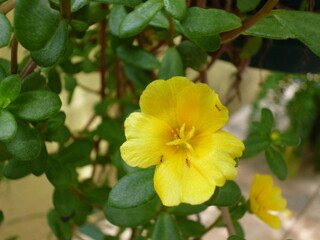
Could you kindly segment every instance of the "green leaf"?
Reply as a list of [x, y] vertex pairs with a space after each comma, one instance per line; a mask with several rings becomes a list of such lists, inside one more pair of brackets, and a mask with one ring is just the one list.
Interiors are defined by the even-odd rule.
[[189, 67], [197, 71], [201, 71], [206, 65], [208, 56], [206, 52], [202, 49], [192, 42], [187, 40], [183, 40], [179, 45], [178, 48], [177, 48], [180, 54], [183, 61], [185, 67]]
[[109, 196], [108, 205], [115, 208], [133, 208], [141, 205], [155, 197], [156, 195], [154, 188], [153, 181], [154, 169], [144, 169], [136, 171], [131, 173], [120, 179], [116, 185], [112, 189]]
[[281, 143], [286, 144], [284, 145], [296, 147], [300, 145], [301, 141], [301, 139], [296, 133], [286, 132], [287, 133], [280, 134], [280, 139]]
[[31, 128], [25, 123], [21, 121], [18, 121], [18, 126], [16, 134], [14, 138], [10, 141], [6, 143], [7, 150], [15, 157], [20, 160], [32, 160], [39, 156], [41, 149], [41, 141], [38, 133], [35, 129]]
[[30, 167], [32, 174], [36, 175], [34, 176], [39, 176], [43, 174], [45, 172], [47, 165], [48, 151], [47, 153], [46, 145], [44, 144], [42, 144], [41, 151], [39, 155], [36, 159], [30, 161]]
[[11, 31], [11, 27], [10, 23], [5, 15], [0, 11], [0, 27], [1, 31], [0, 38], [0, 48], [8, 45], [10, 40], [12, 29]]
[[226, 181], [225, 185], [216, 189], [214, 195], [205, 203], [206, 205], [225, 206], [232, 206], [236, 204], [240, 201], [241, 197], [241, 191], [238, 185], [233, 181]]
[[160, 28], [169, 29], [170, 25], [168, 18], [163, 12], [164, 11], [158, 11], [157, 13], [152, 19], [149, 24], [152, 26]]
[[39, 50], [44, 47], [54, 34], [59, 23], [60, 16], [59, 12], [51, 8], [48, 0], [19, 0], [16, 4], [14, 14], [14, 27], [17, 39], [22, 46], [31, 51]]
[[182, 20], [185, 16], [187, 11], [186, 5], [186, 1], [184, 0], [164, 0], [164, 5], [166, 12], [174, 18], [178, 20]]
[[22, 178], [26, 176], [31, 173], [29, 161], [21, 161], [16, 159], [12, 159], [6, 164], [3, 170], [3, 174], [6, 178], [11, 179], [13, 180]]
[[105, 237], [105, 236], [101, 231], [96, 224], [88, 223], [86, 223], [78, 228], [79, 233], [80, 232], [86, 236], [92, 238], [90, 239], [99, 240], [108, 240]]
[[12, 75], [3, 79], [0, 83], [0, 107], [4, 108], [6, 107], [17, 98], [20, 92], [21, 88], [21, 83], [20, 79], [18, 75]]
[[50, 227], [55, 236], [59, 239], [64, 240], [70, 240], [72, 237], [72, 228], [71, 224], [67, 221], [62, 219], [61, 218], [57, 212], [57, 211], [53, 209], [48, 212], [47, 217], [48, 224]]
[[1, 65], [1, 62], [0, 65], [0, 83], [6, 76], [6, 72], [5, 68]]
[[163, 6], [163, 1], [161, 0], [149, 0], [143, 3], [142, 3], [126, 16], [120, 26], [120, 37], [130, 37], [135, 35], [141, 32], [148, 24], [151, 20], [156, 14]]
[[283, 39], [294, 38], [295, 38], [295, 35], [291, 33], [288, 29], [281, 24], [277, 20], [274, 16], [271, 15], [262, 19], [257, 23], [245, 31], [243, 34], [248, 35], [250, 35], [260, 37], [283, 40]]
[[57, 188], [54, 190], [53, 197], [53, 202], [55, 209], [59, 215], [63, 217], [67, 217], [71, 215], [74, 212], [75, 208], [75, 197], [69, 188]]
[[102, 138], [105, 140], [118, 145], [122, 144], [125, 140], [124, 132], [120, 125], [116, 120], [112, 119], [106, 119], [98, 126], [97, 130], [97, 134]]
[[167, 49], [166, 54], [162, 60], [159, 72], [158, 77], [165, 80], [175, 76], [183, 76], [185, 75], [182, 60], [180, 55], [176, 48], [171, 48], [171, 47]]
[[70, 104], [71, 103], [75, 88], [76, 88], [77, 84], [76, 78], [75, 78], [70, 75], [68, 75], [66, 74], [64, 79], [65, 81], [65, 88], [68, 92], [68, 104]]
[[200, 237], [206, 233], [206, 230], [204, 226], [199, 222], [193, 221], [186, 218], [178, 218], [177, 220], [179, 228], [183, 234], [187, 237]]
[[47, 88], [46, 81], [46, 80], [40, 73], [36, 72], [30, 74], [26, 77], [23, 80], [21, 88], [21, 92], [24, 92], [38, 90], [43, 90]]
[[211, 36], [219, 33], [228, 31], [237, 28], [241, 27], [241, 20], [235, 15], [226, 11], [218, 9], [205, 9], [197, 7], [188, 8], [186, 17], [184, 19], [181, 23], [184, 28], [194, 35], [198, 35]]
[[4, 215], [2, 210], [0, 210], [0, 225], [2, 223], [4, 219]]
[[57, 63], [63, 56], [66, 50], [68, 37], [68, 24], [67, 20], [61, 20], [56, 30], [51, 38], [47, 41], [46, 45], [42, 48], [38, 50], [31, 52], [31, 56], [34, 61], [39, 65], [44, 67], [48, 67], [53, 65]]
[[71, 6], [71, 12], [75, 12], [77, 11], [86, 5], [90, 3], [90, 0], [72, 0], [71, 3], [72, 3]]
[[265, 157], [269, 167], [273, 173], [277, 178], [281, 180], [285, 180], [287, 176], [288, 172], [287, 164], [286, 163], [281, 153], [271, 147], [269, 147], [265, 152]]
[[56, 93], [49, 91], [28, 91], [30, 92], [25, 92], [21, 94], [10, 106], [10, 111], [15, 115], [20, 118], [31, 121], [37, 121], [45, 119], [53, 115], [58, 112], [62, 105], [61, 101], [59, 97]]
[[17, 124], [15, 119], [13, 115], [9, 112], [4, 109], [1, 109], [0, 107], [0, 141], [2, 141], [6, 142], [12, 140], [15, 135], [17, 131]]
[[55, 115], [49, 118], [45, 123], [46, 129], [49, 131], [54, 131], [58, 129], [58, 128], [62, 126], [65, 121], [66, 117], [66, 114], [64, 112], [60, 112]]
[[229, 236], [227, 240], [246, 240], [244, 238], [237, 235], [233, 235]]
[[105, 205], [107, 202], [110, 189], [109, 187], [104, 186], [102, 187], [94, 187], [86, 190], [84, 194], [85, 200], [90, 203], [94, 205], [101, 206]]
[[169, 208], [169, 213], [171, 213], [178, 216], [183, 216], [200, 213], [200, 212], [204, 211], [207, 207], [206, 205], [202, 204], [198, 205], [194, 205], [186, 204], [183, 203], [179, 205], [174, 207]]
[[80, 226], [86, 223], [87, 217], [92, 211], [92, 207], [85, 203], [84, 204], [81, 200], [77, 200], [76, 198], [75, 207], [75, 215], [73, 219], [76, 225]]
[[122, 209], [114, 208], [108, 205], [104, 205], [104, 212], [106, 219], [110, 221], [112, 224], [123, 227], [133, 227], [138, 226], [144, 224], [148, 222], [156, 216], [157, 212], [161, 208], [161, 204], [160, 200], [157, 197], [152, 200], [146, 203], [135, 208]]
[[265, 126], [261, 124], [263, 123], [257, 122], [253, 122], [250, 127], [250, 129], [249, 134], [244, 142], [245, 146], [245, 148], [244, 153], [242, 158], [248, 158], [252, 157], [265, 150], [270, 146], [271, 142], [270, 136], [270, 132], [264, 132], [266, 131]]
[[170, 214], [166, 213], [161, 213], [157, 219], [152, 235], [152, 239], [155, 240], [168, 240], [166, 239], [175, 240], [181, 240], [179, 230], [177, 226], [177, 224], [175, 220]]
[[53, 68], [54, 69], [50, 69], [48, 73], [48, 85], [50, 89], [51, 90], [56, 93], [59, 94], [60, 94], [61, 90], [62, 90], [62, 86], [60, 76], [57, 70]]
[[296, 11], [279, 9], [271, 12], [277, 20], [294, 35], [295, 35], [297, 39], [304, 43], [307, 46], [317, 55], [320, 56], [320, 45], [319, 47], [320, 32], [318, 31], [320, 22], [320, 15], [312, 12]]
[[144, 70], [140, 68], [135, 67], [126, 64], [124, 67], [124, 72], [129, 81], [130, 81], [133, 83], [136, 88], [142, 89], [142, 90], [146, 88], [146, 87], [152, 80], [151, 76]]
[[13, 158], [11, 154], [7, 151], [5, 144], [6, 143], [4, 143], [0, 141], [0, 162], [4, 162], [5, 161]]
[[58, 161], [56, 160], [58, 159], [49, 158], [48, 165], [46, 172], [46, 175], [48, 179], [52, 184], [53, 185], [58, 188], [63, 188], [68, 187], [72, 180], [72, 173], [70, 169]]
[[141, 0], [92, 0], [92, 1], [104, 3], [113, 4], [125, 5], [126, 6], [133, 7], [141, 3], [143, 1]]
[[274, 123], [274, 119], [273, 114], [269, 109], [265, 108], [264, 107], [261, 111], [261, 122], [262, 126], [266, 132], [266, 133], [270, 133], [273, 127]]
[[141, 48], [133, 46], [122, 45], [117, 48], [116, 53], [117, 51], [117, 56], [124, 62], [135, 67], [147, 70], [153, 70], [159, 68], [159, 61], [152, 54], [145, 50]]
[[110, 12], [108, 24], [109, 24], [110, 31], [113, 35], [118, 36], [119, 36], [119, 29], [122, 22], [125, 17], [126, 17], [127, 13], [126, 8], [122, 5], [114, 5], [111, 10]]
[[62, 150], [61, 151], [59, 155], [59, 160], [64, 164], [77, 164], [91, 160], [90, 159], [90, 154], [92, 150], [93, 146], [92, 142], [88, 140], [84, 139], [80, 139], [75, 141], [70, 145]]
[[253, 37], [248, 40], [240, 51], [239, 56], [243, 59], [247, 59], [255, 55], [259, 50], [262, 44], [262, 38]]
[[318, 26], [320, 22], [320, 15], [315, 13], [302, 11], [296, 11], [279, 9], [272, 11], [269, 17], [263, 19], [253, 26], [246, 31], [245, 34], [275, 39], [284, 39], [291, 38], [299, 40], [309, 47], [311, 51], [320, 56], [320, 48], [318, 42], [319, 37], [320, 39], [320, 34], [318, 31]]
[[237, 0], [237, 8], [242, 12], [248, 12], [253, 10], [258, 7], [258, 6], [261, 1], [262, 0]]

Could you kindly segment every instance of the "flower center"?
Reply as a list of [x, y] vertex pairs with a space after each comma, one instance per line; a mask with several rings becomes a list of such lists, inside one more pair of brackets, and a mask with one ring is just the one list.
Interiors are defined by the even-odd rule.
[[187, 131], [186, 131], [185, 127], [186, 125], [184, 122], [183, 125], [178, 129], [172, 130], [172, 132], [174, 136], [174, 140], [167, 143], [166, 144], [166, 145], [173, 146], [179, 146], [188, 149], [191, 153], [194, 152], [192, 145], [191, 146], [190, 141], [192, 141], [192, 139], [195, 133], [195, 127], [192, 127], [191, 130]]

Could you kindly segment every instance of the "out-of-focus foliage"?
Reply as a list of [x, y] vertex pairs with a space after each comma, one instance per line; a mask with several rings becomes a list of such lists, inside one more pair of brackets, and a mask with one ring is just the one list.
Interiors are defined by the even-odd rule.
[[[10, 48], [11, 55], [8, 59], [0, 58], [0, 179], [16, 180], [29, 176], [45, 176], [54, 188], [52, 198], [53, 208], [47, 214], [48, 225], [57, 239], [70, 239], [80, 233], [95, 239], [118, 239], [126, 229], [131, 229], [130, 239], [199, 239], [213, 228], [225, 226], [224, 217], [230, 215], [235, 234], [229, 236], [229, 240], [245, 240], [245, 234], [239, 221], [249, 211], [245, 197], [235, 181], [227, 181], [225, 185], [217, 188], [209, 201], [199, 205], [182, 204], [171, 208], [164, 207], [155, 192], [153, 184], [154, 168], [140, 169], [128, 166], [121, 157], [119, 149], [126, 139], [123, 126], [124, 120], [131, 112], [139, 111], [139, 97], [147, 85], [153, 80], [188, 75], [191, 69], [196, 73], [193, 81], [207, 83], [207, 71], [222, 54], [228, 55], [237, 69], [235, 80], [228, 93], [229, 98], [223, 99], [225, 105], [238, 99], [242, 72], [268, 39], [297, 39], [319, 57], [320, 15], [303, 6], [298, 11], [280, 7], [277, 0], [237, 0], [230, 6], [227, 1], [135, 0], [0, 0], [0, 48]], [[320, 115], [319, 108], [320, 94], [319, 75], [313, 74], [272, 73], [261, 85], [261, 91], [253, 106], [252, 121], [245, 143], [247, 149], [238, 164], [244, 159], [263, 153], [272, 173], [281, 181], [297, 171], [304, 160], [314, 159], [315, 168], [320, 171]], [[72, 132], [64, 122], [70, 113], [61, 111], [62, 103], [58, 95], [62, 92], [68, 93], [67, 105], [77, 100], [74, 93], [79, 87], [98, 96], [92, 116], [85, 116], [90, 121], [81, 129]], [[208, 226], [204, 225], [200, 218], [189, 219], [191, 215], [201, 215], [210, 206], [215, 206], [223, 213]], [[99, 90], [84, 85], [78, 80], [79, 74], [98, 73]], [[113, 235], [101, 230], [99, 221], [105, 219], [119, 227]], [[79, 178], [79, 169], [83, 167], [89, 167], [92, 175], [85, 179]], [[17, 60], [17, 50], [26, 49], [22, 61]], [[0, 224], [11, 213], [0, 211]], [[56, 146], [55, 151], [46, 149], [48, 142]], [[14, 12], [13, 20], [6, 15], [10, 10]], [[288, 125], [278, 125], [286, 118]]]

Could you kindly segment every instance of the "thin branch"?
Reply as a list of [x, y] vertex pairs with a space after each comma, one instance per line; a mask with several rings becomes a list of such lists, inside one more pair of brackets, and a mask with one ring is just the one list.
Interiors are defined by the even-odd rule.
[[[106, 84], [107, 86], [106, 79], [106, 35], [106, 19], [105, 17], [102, 21], [101, 19], [100, 26], [99, 37], [101, 50], [100, 51], [100, 69], [99, 67], [100, 75], [100, 84], [101, 88], [100, 89], [100, 93], [101, 99], [104, 99], [106, 96]], [[105, 9], [106, 7], [106, 5], [105, 4], [101, 4], [100, 7], [101, 9]]]
[[96, 94], [100, 94], [100, 92], [96, 90], [90, 88], [86, 86], [81, 84], [82, 83], [77, 83], [78, 86], [84, 90], [88, 92]]
[[222, 34], [221, 37], [221, 43], [226, 43], [234, 39], [240, 35], [243, 32], [249, 28], [268, 15], [273, 8], [277, 5], [279, 0], [268, 0], [267, 2], [256, 14], [244, 21], [241, 27]]
[[12, 39], [11, 54], [11, 72], [12, 74], [16, 74], [18, 71], [18, 42], [15, 35], [14, 35]]
[[23, 79], [31, 73], [34, 72], [34, 71], [37, 66], [38, 65], [31, 60], [33, 59], [29, 59], [29, 60], [25, 65], [20, 74], [21, 79]]
[[9, 12], [14, 8], [16, 4], [16, 0], [12, 0], [10, 1], [6, 4], [0, 7], [0, 12], [4, 13], [2, 14], [7, 14]]
[[175, 27], [173, 19], [170, 15], [169, 17], [169, 21], [170, 25], [169, 32], [169, 41], [168, 43], [169, 47], [174, 47], [174, 39]]
[[70, 19], [71, 17], [71, 1], [69, 0], [60, 0], [60, 10], [62, 18], [66, 19]]
[[220, 207], [223, 220], [227, 228], [229, 236], [234, 235], [236, 234], [235, 230], [230, 214], [229, 209], [226, 207]]

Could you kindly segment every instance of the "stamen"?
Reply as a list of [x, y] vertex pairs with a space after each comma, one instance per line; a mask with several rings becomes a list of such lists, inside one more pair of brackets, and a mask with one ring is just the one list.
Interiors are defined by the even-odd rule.
[[186, 135], [186, 124], [184, 122], [180, 128], [181, 129], [176, 128], [175, 130], [171, 130], [172, 134], [173, 132], [174, 140], [171, 141], [166, 143], [166, 145], [171, 146], [179, 146], [188, 150], [192, 153], [194, 153], [194, 150], [192, 146], [189, 142], [193, 137], [195, 134], [195, 127], [193, 126], [190, 131], [189, 130]]

